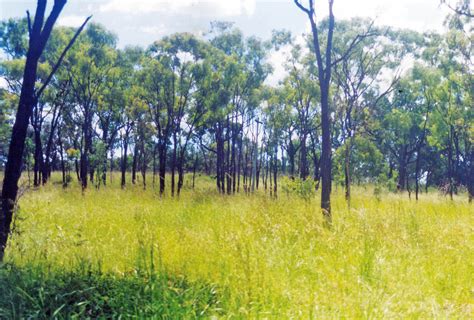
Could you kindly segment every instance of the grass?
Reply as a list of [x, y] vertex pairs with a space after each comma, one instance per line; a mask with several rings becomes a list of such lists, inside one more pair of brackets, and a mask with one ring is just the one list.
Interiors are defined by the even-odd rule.
[[83, 196], [76, 185], [64, 191], [58, 184], [27, 192], [21, 199], [16, 229], [6, 256], [7, 264], [0, 269], [0, 318], [27, 318], [42, 314], [59, 317], [122, 317], [194, 318], [198, 317], [247, 318], [466, 318], [471, 318], [474, 311], [474, 216], [472, 206], [463, 195], [452, 202], [436, 193], [423, 194], [418, 202], [401, 195], [385, 193], [378, 201], [370, 188], [355, 187], [351, 210], [347, 209], [342, 190], [335, 190], [332, 203], [334, 218], [332, 230], [325, 228], [318, 206], [318, 194], [308, 200], [281, 191], [277, 200], [260, 191], [254, 195], [221, 196], [216, 193], [210, 178], [200, 177], [197, 191], [185, 189], [179, 200], [168, 196], [160, 200], [155, 190], [144, 190], [138, 185], [122, 190], [116, 186], [88, 190]]

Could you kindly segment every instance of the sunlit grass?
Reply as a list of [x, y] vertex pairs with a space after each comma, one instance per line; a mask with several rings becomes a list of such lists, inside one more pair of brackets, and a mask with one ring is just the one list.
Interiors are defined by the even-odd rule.
[[225, 317], [314, 318], [338, 317], [361, 318], [446, 317], [471, 318], [473, 313], [474, 285], [474, 220], [473, 207], [463, 195], [452, 201], [436, 193], [423, 194], [418, 202], [408, 199], [408, 195], [383, 194], [380, 200], [375, 199], [371, 188], [357, 187], [353, 192], [352, 209], [348, 209], [341, 190], [335, 190], [332, 203], [334, 218], [333, 229], [326, 229], [318, 207], [319, 195], [307, 201], [281, 191], [277, 199], [272, 199], [262, 191], [252, 195], [221, 196], [214, 191], [214, 180], [200, 176], [195, 192], [189, 189], [189, 181], [179, 200], [168, 196], [161, 199], [151, 185], [145, 192], [140, 184], [121, 190], [117, 185], [88, 190], [83, 196], [75, 183], [64, 191], [59, 184], [27, 192], [20, 201], [20, 213], [16, 223], [16, 230], [5, 260], [20, 268], [32, 265], [57, 270], [76, 270], [79, 264], [87, 264], [105, 273], [127, 277], [141, 270], [185, 278], [191, 283], [206, 283], [220, 297], [214, 314]]

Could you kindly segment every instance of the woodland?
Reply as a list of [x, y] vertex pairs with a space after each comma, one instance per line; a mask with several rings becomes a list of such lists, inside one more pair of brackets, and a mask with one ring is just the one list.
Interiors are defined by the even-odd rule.
[[[470, 1], [441, 1], [450, 11], [445, 20], [443, 32], [422, 32], [379, 25], [366, 18], [339, 20], [330, 0], [328, 13], [317, 12], [318, 1], [294, 1], [294, 10], [310, 23], [306, 34], [298, 35], [285, 30], [274, 30], [269, 40], [246, 35], [231, 22], [214, 20], [205, 34], [178, 33], [151, 40], [148, 47], [118, 47], [118, 37], [89, 16], [79, 28], [54, 26], [67, 0], [55, 0], [50, 13], [46, 11], [47, 0], [38, 0], [35, 13], [0, 21], [0, 76], [5, 84], [0, 89], [0, 176], [3, 180], [0, 222], [0, 318], [250, 318], [345, 318], [442, 317], [469, 318], [473, 311], [474, 221], [472, 199], [474, 195], [473, 18]], [[275, 69], [271, 59], [277, 54], [285, 55], [284, 76], [276, 84], [268, 81]]]

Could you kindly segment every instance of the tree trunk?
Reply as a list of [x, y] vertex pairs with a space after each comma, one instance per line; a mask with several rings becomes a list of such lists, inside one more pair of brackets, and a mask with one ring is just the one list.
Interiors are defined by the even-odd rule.
[[331, 223], [332, 219], [331, 212], [330, 196], [331, 192], [331, 171], [332, 167], [331, 158], [331, 139], [329, 109], [329, 103], [328, 99], [329, 91], [329, 84], [321, 85], [321, 110], [322, 132], [322, 143], [321, 166], [321, 207], [327, 222]]
[[301, 136], [300, 157], [300, 178], [305, 181], [308, 175], [307, 153], [307, 149], [306, 142], [307, 138], [306, 137], [306, 133]]
[[123, 150], [121, 166], [121, 187], [122, 189], [125, 188], [126, 182], [127, 161], [128, 145], [128, 132], [127, 130], [123, 143]]
[[132, 168], [132, 184], [135, 184], [136, 182], [136, 174], [137, 168], [138, 156], [139, 150], [138, 141], [135, 141], [134, 149], [133, 153]]
[[171, 164], [170, 163], [171, 171], [171, 196], [174, 197], [175, 193], [175, 175], [176, 171], [177, 153], [177, 135], [176, 130], [173, 134], [173, 148]]
[[38, 126], [34, 131], [35, 150], [34, 153], [34, 186], [36, 187], [40, 186], [42, 180], [43, 164], [43, 160], [42, 143], [41, 138], [40, 127]]
[[274, 182], [273, 186], [274, 190], [274, 195], [275, 199], [277, 197], [277, 193], [278, 187], [277, 188], [278, 170], [278, 161], [277, 156], [278, 152], [277, 145], [275, 145], [275, 147], [273, 159], [273, 176]]
[[350, 147], [351, 142], [347, 141], [348, 144], [346, 145], [345, 152], [344, 170], [345, 178], [345, 198], [349, 208], [350, 206], [351, 190], [351, 186], [350, 165], [350, 151], [351, 145]]
[[195, 187], [195, 179], [196, 173], [198, 162], [198, 157], [197, 154], [193, 165], [193, 171], [192, 186], [193, 191]]
[[403, 147], [398, 158], [398, 174], [399, 172], [398, 178], [398, 182], [397, 189], [400, 191], [404, 191], [406, 186], [407, 165], [406, 152], [407, 146]]
[[166, 143], [165, 141], [161, 140], [158, 147], [159, 149], [159, 170], [160, 190], [160, 196], [163, 196], [165, 191], [165, 184], [166, 164], [167, 148]]
[[51, 33], [53, 26], [66, 2], [58, 0], [54, 2], [53, 9], [44, 24], [44, 14], [46, 7], [46, 0], [39, 0], [31, 29], [28, 50], [23, 75], [23, 79], [18, 108], [14, 124], [12, 130], [12, 134], [9, 146], [9, 151], [5, 168], [1, 199], [2, 205], [0, 217], [0, 262], [3, 261], [5, 251], [8, 239], [11, 229], [11, 224], [17, 196], [18, 192], [18, 182], [20, 178], [23, 164], [23, 155], [27, 130], [33, 107], [36, 103], [35, 90], [35, 85], [37, 77], [37, 71], [38, 61], [43, 51], [47, 41]]

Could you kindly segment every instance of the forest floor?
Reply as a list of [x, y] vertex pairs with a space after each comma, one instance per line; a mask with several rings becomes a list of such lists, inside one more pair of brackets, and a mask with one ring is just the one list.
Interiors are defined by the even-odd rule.
[[0, 267], [0, 318], [55, 318], [88, 317], [189, 318], [204, 317], [281, 319], [286, 318], [471, 318], [474, 311], [474, 207], [463, 194], [452, 201], [436, 192], [422, 195], [418, 202], [403, 195], [384, 192], [376, 198], [371, 187], [354, 187], [352, 207], [348, 209], [342, 189], [334, 190], [332, 205], [334, 219], [332, 229], [325, 228], [319, 207], [319, 194], [305, 199], [281, 189], [276, 200], [261, 190], [253, 195], [222, 196], [215, 192], [214, 181], [206, 177], [200, 177], [195, 191], [190, 190], [188, 181], [179, 199], [170, 197], [160, 198], [152, 188], [144, 191], [141, 185], [129, 186], [123, 190], [117, 185], [88, 190], [83, 196], [76, 184], [64, 190], [56, 182], [38, 190], [29, 189], [20, 200], [20, 209], [4, 265]]

